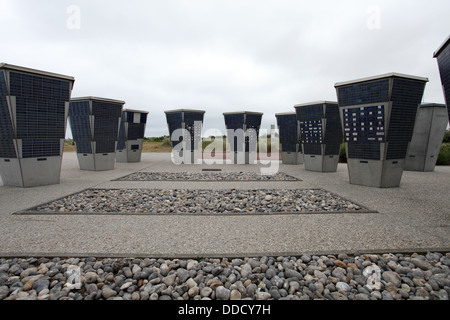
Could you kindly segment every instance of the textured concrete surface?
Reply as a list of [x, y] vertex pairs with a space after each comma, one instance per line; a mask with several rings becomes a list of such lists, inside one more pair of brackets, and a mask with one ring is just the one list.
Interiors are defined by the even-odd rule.
[[[450, 250], [450, 167], [437, 166], [434, 172], [404, 172], [400, 187], [384, 189], [366, 187], [349, 184], [347, 166], [340, 163], [336, 173], [307, 172], [302, 165], [280, 165], [280, 171], [296, 177], [303, 181], [241, 182], [150, 181], [146, 182], [110, 181], [137, 171], [200, 171], [204, 168], [220, 168], [224, 171], [259, 171], [261, 166], [237, 165], [174, 165], [170, 160], [170, 154], [143, 154], [141, 163], [116, 163], [113, 171], [98, 172], [80, 171], [75, 153], [65, 153], [64, 157], [60, 184], [26, 189], [3, 186], [0, 179], [0, 256], [100, 256], [129, 257], [142, 256], [165, 257], [247, 256], [270, 255], [297, 255], [305, 253], [338, 253]], [[296, 215], [210, 216], [148, 215], [144, 216], [78, 215], [13, 215], [15, 213], [87, 188], [189, 188], [208, 189], [303, 188], [322, 188], [379, 212], [359, 214], [302, 214]]]

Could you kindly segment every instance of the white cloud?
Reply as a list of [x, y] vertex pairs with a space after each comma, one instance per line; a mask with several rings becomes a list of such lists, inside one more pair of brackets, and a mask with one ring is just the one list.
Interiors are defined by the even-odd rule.
[[[319, 1], [308, 2], [293, 0], [226, 0], [107, 1], [65, 0], [0, 0], [0, 26], [2, 33], [0, 48], [4, 62], [71, 75], [76, 78], [73, 96], [93, 95], [125, 100], [130, 108], [143, 109], [150, 112], [147, 135], [162, 135], [167, 133], [164, 110], [176, 108], [197, 108], [205, 110], [205, 128], [224, 129], [222, 112], [248, 109], [264, 112], [263, 126], [268, 129], [275, 121], [275, 112], [293, 111], [293, 104], [317, 100], [337, 100], [333, 83], [392, 71], [429, 77], [424, 100], [431, 102], [444, 102], [437, 65], [431, 54], [448, 35], [448, 16], [450, 2], [443, 0], [428, 2], [420, 0], [405, 1], [369, 0]], [[66, 26], [71, 14], [66, 11], [70, 5], [80, 8], [79, 28], [71, 29]], [[369, 29], [366, 24], [374, 11], [367, 11], [372, 6], [379, 8], [379, 28]]]

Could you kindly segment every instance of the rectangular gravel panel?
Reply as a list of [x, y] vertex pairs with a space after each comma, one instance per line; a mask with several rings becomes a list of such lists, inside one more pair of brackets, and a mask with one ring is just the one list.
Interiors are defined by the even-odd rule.
[[216, 215], [227, 214], [301, 214], [324, 213], [364, 213], [373, 212], [358, 204], [322, 189], [278, 189], [244, 190], [231, 189], [223, 190], [193, 190], [181, 189], [177, 190], [145, 189], [87, 189], [87, 190], [47, 203], [16, 214], [152, 214], [212, 214]]
[[301, 181], [301, 180], [281, 172], [274, 175], [262, 175], [258, 173], [244, 172], [222, 172], [207, 171], [203, 172], [136, 172], [115, 180], [113, 181]]

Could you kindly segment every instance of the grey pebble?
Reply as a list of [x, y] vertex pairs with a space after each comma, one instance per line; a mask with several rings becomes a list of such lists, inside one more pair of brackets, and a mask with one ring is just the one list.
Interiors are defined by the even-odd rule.
[[111, 288], [107, 286], [104, 286], [102, 289], [102, 295], [104, 299], [108, 299], [117, 295], [117, 292]]
[[39, 294], [42, 290], [47, 289], [48, 289], [50, 283], [49, 280], [43, 280], [41, 279], [34, 282], [32, 288], [34, 290]]
[[296, 271], [292, 269], [287, 269], [285, 272], [285, 277], [290, 278], [294, 277], [300, 280], [304, 279], [303, 278], [302, 274], [297, 271]]
[[206, 287], [202, 288], [200, 293], [201, 297], [209, 297], [213, 291], [214, 290], [209, 287]]
[[383, 271], [382, 278], [387, 282], [388, 282], [392, 283], [396, 288], [400, 287], [401, 283], [401, 281], [400, 277], [396, 272], [390, 271], [385, 271], [384, 273]]
[[336, 284], [336, 288], [340, 291], [342, 291], [346, 292], [351, 290], [351, 287], [345, 282], [339, 282]]
[[[109, 299], [132, 300], [197, 299], [215, 299], [232, 300], [249, 299], [300, 300], [322, 299], [345, 300], [395, 300], [402, 299], [435, 300], [448, 300], [450, 289], [450, 269], [448, 265], [450, 254], [429, 252], [425, 255], [409, 254], [358, 255], [354, 256], [344, 254], [323, 256], [309, 255], [301, 255], [297, 257], [272, 257], [268, 256], [234, 259], [212, 259], [192, 260], [178, 259], [170, 260], [150, 258], [137, 259], [89, 258], [48, 259], [24, 258], [0, 259], [0, 300], [88, 300]], [[365, 269], [379, 267], [379, 272], [367, 274]], [[376, 280], [380, 283], [378, 289], [370, 285]], [[79, 271], [80, 279], [72, 279]], [[80, 290], [74, 285], [80, 280]], [[272, 194], [272, 202], [277, 198]]]
[[217, 287], [215, 292], [217, 301], [218, 300], [228, 300], [230, 297], [231, 291], [223, 286], [218, 286], [220, 287]]
[[177, 268], [177, 274], [179, 278], [180, 282], [180, 283], [184, 283], [190, 276], [190, 275], [189, 271], [183, 268], [179, 268], [178, 270]]

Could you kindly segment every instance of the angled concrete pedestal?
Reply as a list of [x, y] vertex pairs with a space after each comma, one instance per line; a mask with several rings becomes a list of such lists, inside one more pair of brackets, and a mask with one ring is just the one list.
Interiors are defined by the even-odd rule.
[[78, 160], [79, 162], [80, 170], [97, 171], [102, 171], [113, 170], [115, 165], [116, 155], [115, 153], [95, 154], [83, 154], [77, 153]]
[[331, 156], [313, 155], [305, 154], [304, 157], [304, 161], [305, 169], [309, 171], [322, 172], [336, 172], [339, 160], [339, 156]]
[[[127, 141], [126, 144], [125, 149], [119, 150], [116, 151], [116, 162], [121, 163], [136, 163], [141, 161], [142, 152], [143, 144], [143, 139], [139, 139], [141, 140]], [[136, 149], [133, 148], [136, 147]]]
[[6, 159], [0, 159], [0, 171], [4, 185], [18, 187], [35, 187], [55, 184], [59, 184], [60, 180], [62, 157], [47, 157], [45, 158], [7, 159], [10, 161], [5, 161]]
[[447, 109], [445, 104], [439, 104], [430, 103], [426, 104], [422, 104], [418, 110], [417, 114], [412, 138], [406, 158], [404, 170], [428, 172], [434, 171], [441, 147], [448, 121]]
[[296, 151], [292, 152], [289, 151], [285, 152], [281, 152], [282, 162], [283, 164], [300, 165], [304, 164], [304, 156], [302, 152]]
[[403, 172], [404, 159], [392, 160], [371, 160], [347, 159], [349, 177], [351, 184], [382, 188], [399, 187]]

